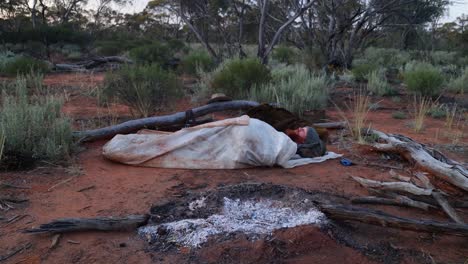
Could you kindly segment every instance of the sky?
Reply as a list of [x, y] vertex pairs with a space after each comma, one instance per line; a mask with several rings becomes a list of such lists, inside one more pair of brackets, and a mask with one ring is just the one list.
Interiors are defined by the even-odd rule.
[[[446, 16], [443, 17], [440, 22], [444, 23], [453, 21], [462, 14], [467, 14], [468, 16], [468, 0], [456, 0], [454, 1], [457, 2], [450, 6], [448, 11], [447, 12]], [[134, 2], [130, 5], [121, 9], [121, 11], [130, 13], [139, 12], [143, 10], [148, 2], [148, 0], [133, 0]]]

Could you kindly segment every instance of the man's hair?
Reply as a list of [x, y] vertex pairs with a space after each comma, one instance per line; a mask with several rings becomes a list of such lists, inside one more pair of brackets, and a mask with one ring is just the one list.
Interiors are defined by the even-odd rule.
[[315, 157], [322, 156], [326, 153], [326, 146], [319, 136], [315, 129], [312, 127], [307, 127], [307, 133], [306, 138], [304, 144], [298, 144], [297, 151], [296, 153], [305, 158], [311, 158]]

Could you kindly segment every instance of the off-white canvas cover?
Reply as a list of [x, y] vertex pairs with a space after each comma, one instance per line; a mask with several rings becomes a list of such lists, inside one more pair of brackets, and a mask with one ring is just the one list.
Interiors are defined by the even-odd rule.
[[125, 164], [151, 167], [197, 169], [228, 169], [245, 168], [259, 166], [271, 166], [278, 165], [285, 168], [290, 168], [311, 163], [316, 163], [341, 156], [329, 151], [325, 156], [314, 158], [300, 158], [296, 153], [297, 145], [285, 134], [277, 131], [265, 122], [245, 116], [224, 120], [184, 129], [171, 133], [144, 130], [137, 134], [117, 135], [103, 147], [103, 155], [108, 159]]

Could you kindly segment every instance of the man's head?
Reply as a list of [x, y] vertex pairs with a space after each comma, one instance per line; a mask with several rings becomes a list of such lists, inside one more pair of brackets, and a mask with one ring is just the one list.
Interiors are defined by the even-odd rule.
[[326, 151], [326, 147], [324, 143], [320, 138], [316, 131], [313, 127], [302, 127], [297, 129], [288, 131], [288, 135], [298, 144], [297, 152], [301, 157], [305, 157], [310, 158], [324, 155]]

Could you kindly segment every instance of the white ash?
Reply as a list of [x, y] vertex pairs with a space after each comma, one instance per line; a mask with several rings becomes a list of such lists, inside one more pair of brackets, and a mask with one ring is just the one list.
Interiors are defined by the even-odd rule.
[[[287, 206], [281, 201], [266, 200], [258, 201], [248, 201], [232, 200], [228, 198], [224, 198], [224, 206], [221, 214], [214, 214], [205, 219], [185, 219], [173, 222], [152, 226], [146, 226], [139, 229], [139, 234], [150, 242], [154, 242], [160, 240], [166, 240], [161, 242], [168, 242], [191, 247], [197, 247], [208, 240], [209, 236], [226, 233], [241, 232], [248, 234], [270, 234], [275, 230], [279, 229], [311, 224], [320, 225], [326, 221], [325, 215], [316, 208], [311, 207], [306, 210], [295, 209]], [[158, 230], [165, 230], [159, 233]]]

